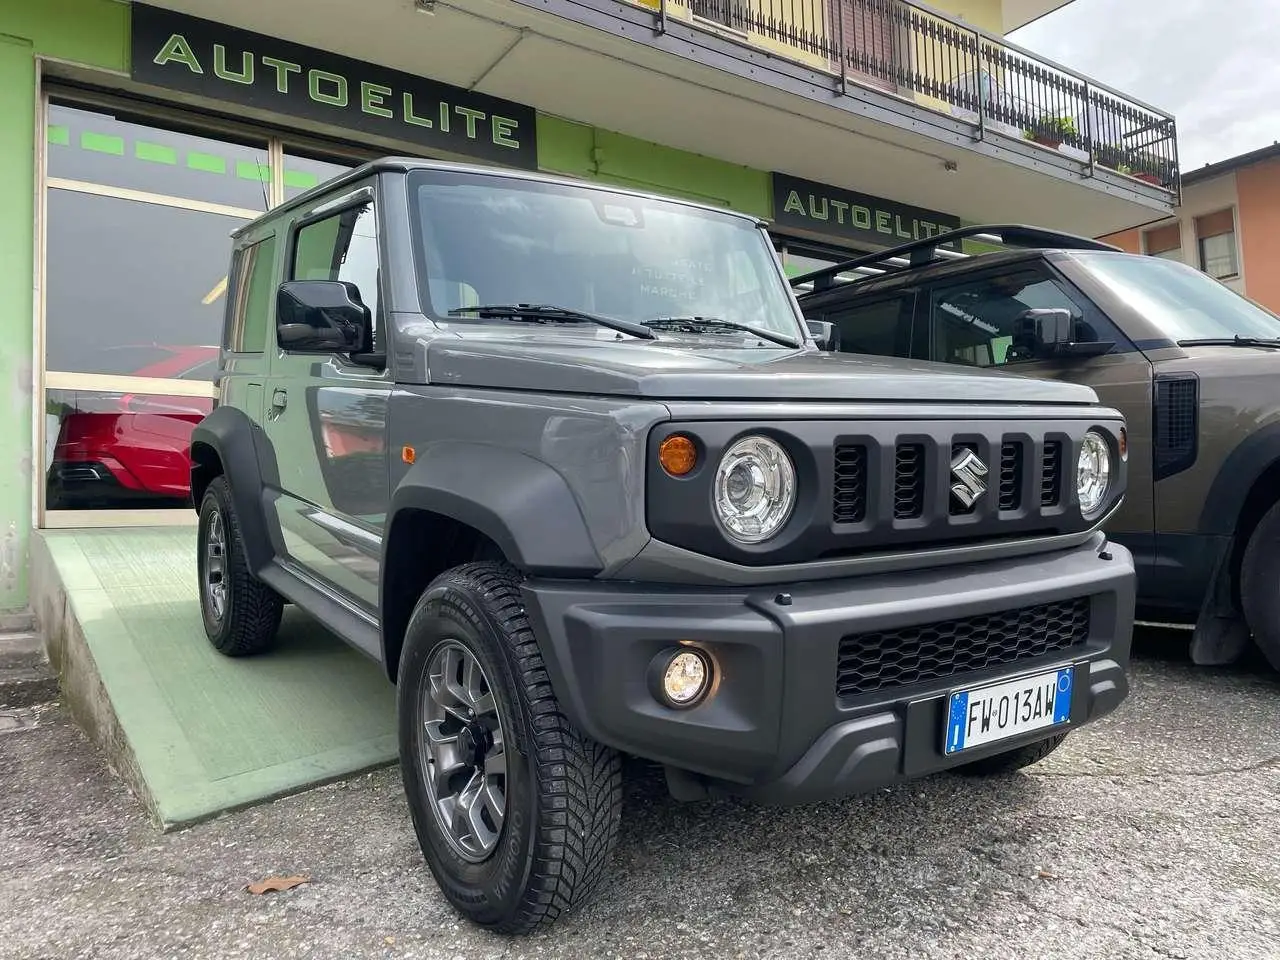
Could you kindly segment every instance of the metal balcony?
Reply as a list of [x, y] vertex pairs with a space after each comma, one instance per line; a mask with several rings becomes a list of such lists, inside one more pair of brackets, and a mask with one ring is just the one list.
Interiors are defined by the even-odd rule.
[[663, 33], [676, 20], [756, 50], [830, 74], [842, 96], [863, 88], [890, 95], [971, 125], [974, 141], [1010, 138], [1028, 141], [1082, 162], [1085, 177], [1094, 177], [1098, 168], [1152, 185], [1170, 194], [1175, 204], [1180, 198], [1175, 119], [1169, 114], [991, 34], [919, 4], [897, 0], [632, 0], [633, 4], [653, 11], [656, 33]]

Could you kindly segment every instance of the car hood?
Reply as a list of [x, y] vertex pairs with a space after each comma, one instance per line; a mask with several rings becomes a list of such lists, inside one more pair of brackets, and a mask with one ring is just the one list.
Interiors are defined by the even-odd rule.
[[512, 337], [509, 330], [504, 337], [469, 336], [464, 338], [438, 337], [419, 343], [425, 381], [437, 384], [654, 399], [903, 401], [1085, 404], [1098, 402], [1095, 392], [1087, 386], [1011, 376], [984, 370], [895, 359], [787, 349], [707, 347], [702, 343], [599, 339], [570, 336]]

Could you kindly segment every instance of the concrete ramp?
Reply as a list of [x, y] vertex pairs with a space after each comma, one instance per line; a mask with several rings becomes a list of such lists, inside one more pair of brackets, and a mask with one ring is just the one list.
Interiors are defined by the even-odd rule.
[[271, 653], [240, 659], [224, 658], [209, 645], [202, 630], [197, 590], [194, 528], [40, 531], [33, 540], [32, 587], [36, 608], [65, 700], [78, 721], [164, 830], [388, 763], [396, 758], [394, 690], [377, 665], [355, 652], [302, 613], [288, 606], [277, 645]]

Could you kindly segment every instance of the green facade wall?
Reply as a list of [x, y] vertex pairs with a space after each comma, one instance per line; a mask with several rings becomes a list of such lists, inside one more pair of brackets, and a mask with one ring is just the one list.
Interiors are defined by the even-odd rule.
[[545, 171], [676, 196], [768, 217], [771, 209], [771, 186], [769, 173], [645, 141], [584, 124], [546, 115], [538, 115], [538, 166]]
[[117, 71], [127, 70], [128, 8], [115, 0], [0, 0], [0, 211], [0, 290], [0, 341], [6, 345], [0, 353], [0, 611], [26, 607], [28, 548], [32, 513], [32, 470], [40, 470], [41, 457], [32, 448], [32, 383], [35, 269], [33, 233], [35, 192], [36, 56], [40, 55]]

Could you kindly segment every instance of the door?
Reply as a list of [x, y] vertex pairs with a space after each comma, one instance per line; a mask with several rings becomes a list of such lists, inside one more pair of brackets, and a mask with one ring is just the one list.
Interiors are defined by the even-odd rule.
[[[279, 348], [277, 340], [265, 386], [263, 426], [272, 463], [264, 465], [264, 478], [279, 477], [268, 494], [288, 561], [296, 568], [372, 612], [377, 608], [381, 545], [389, 495], [389, 468], [386, 445], [386, 416], [392, 383], [389, 372], [353, 362], [348, 355]], [[385, 350], [386, 325], [382, 306], [375, 203], [371, 184], [347, 195], [347, 202], [326, 199], [323, 215], [302, 216], [289, 233], [283, 276], [289, 280], [337, 280], [353, 282], [374, 320], [374, 353]]]
[[[929, 359], [975, 366], [997, 367], [1010, 374], [1042, 379], [1057, 379], [1092, 386], [1103, 404], [1119, 410], [1126, 418], [1131, 450], [1150, 451], [1152, 438], [1152, 366], [1146, 358], [1084, 295], [1044, 263], [1018, 263], [967, 277], [961, 281], [939, 284], [928, 291]], [[1067, 309], [1073, 316], [1076, 340], [1113, 342], [1117, 345], [1106, 355], [1086, 359], [1035, 359], [1022, 357], [1013, 342], [1014, 319], [1025, 310], [1035, 308]], [[1154, 492], [1150, 456], [1136, 455], [1128, 459], [1128, 495], [1107, 530], [1130, 538], [1154, 535]]]

